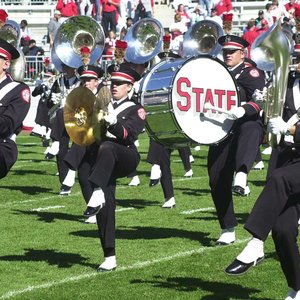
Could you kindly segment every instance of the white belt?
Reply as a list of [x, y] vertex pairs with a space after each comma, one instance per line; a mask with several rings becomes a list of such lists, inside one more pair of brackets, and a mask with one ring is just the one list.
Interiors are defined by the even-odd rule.
[[13, 141], [16, 142], [16, 134], [13, 134], [8, 137], [8, 138]]

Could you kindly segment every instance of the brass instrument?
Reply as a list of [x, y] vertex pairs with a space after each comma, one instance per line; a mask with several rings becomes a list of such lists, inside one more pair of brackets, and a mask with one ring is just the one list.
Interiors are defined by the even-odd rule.
[[[268, 120], [275, 117], [282, 116], [283, 106], [285, 99], [289, 69], [290, 61], [291, 44], [288, 38], [282, 30], [280, 21], [271, 26], [270, 29], [258, 37], [254, 42], [251, 48], [251, 59], [256, 62], [258, 68], [267, 71], [272, 71], [272, 81], [271, 85], [268, 89], [267, 98], [263, 102], [263, 107], [265, 114], [265, 124], [267, 124]], [[278, 142], [273, 136], [271, 139], [271, 144], [274, 148]]]
[[153, 18], [144, 18], [135, 23], [129, 30], [126, 35], [124, 40], [127, 42], [128, 46], [126, 50], [125, 56], [125, 60], [132, 63], [139, 64], [143, 64], [149, 61], [162, 50], [163, 36], [163, 28], [160, 22]]
[[90, 51], [88, 64], [94, 64], [101, 56], [104, 50], [105, 36], [102, 28], [93, 18], [86, 16], [74, 16], [76, 17], [71, 17], [64, 21], [59, 28], [55, 36], [54, 43], [51, 53], [51, 59], [58, 71], [62, 72], [62, 66], [66, 65], [72, 68], [79, 68], [83, 63], [83, 59], [81, 52], [82, 47], [87, 47]]
[[106, 133], [103, 118], [107, 111], [107, 107], [111, 97], [109, 89], [105, 86], [103, 86], [96, 97], [87, 87], [80, 86], [71, 91], [67, 97], [64, 109], [64, 121], [67, 132], [74, 143], [83, 146], [88, 146], [95, 142], [100, 142], [105, 134]]
[[224, 34], [222, 27], [217, 23], [211, 20], [203, 20], [196, 23], [185, 33], [183, 43], [183, 57], [186, 57], [196, 55], [207, 55], [217, 56], [221, 50], [221, 46], [218, 42], [218, 38]]
[[10, 67], [8, 71], [11, 75], [14, 80], [19, 81], [23, 81], [25, 76], [25, 72], [26, 62], [25, 57], [23, 51], [19, 48], [20, 34], [20, 28], [18, 24], [14, 21], [12, 20], [7, 20], [5, 24], [0, 30], [0, 38], [4, 39], [5, 40], [12, 45], [18, 50], [20, 57], [12, 61]]

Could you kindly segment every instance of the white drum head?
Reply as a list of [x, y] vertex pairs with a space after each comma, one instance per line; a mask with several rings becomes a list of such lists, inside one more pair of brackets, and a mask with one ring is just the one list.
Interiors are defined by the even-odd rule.
[[222, 110], [229, 111], [234, 107], [238, 106], [239, 100], [235, 81], [224, 64], [220, 60], [209, 57], [193, 58], [184, 63], [174, 78], [172, 93], [172, 106], [174, 114], [179, 126], [182, 130], [189, 138], [197, 143], [210, 145], [219, 142], [225, 138], [231, 130], [233, 125], [234, 121], [227, 119], [227, 114], [214, 110], [208, 110], [204, 109], [204, 104], [208, 103]]

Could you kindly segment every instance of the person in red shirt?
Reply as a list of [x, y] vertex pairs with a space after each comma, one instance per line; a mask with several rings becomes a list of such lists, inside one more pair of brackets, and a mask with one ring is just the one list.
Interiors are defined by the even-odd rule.
[[181, 20], [184, 21], [186, 26], [189, 27], [190, 23], [190, 17], [185, 10], [185, 8], [183, 4], [179, 4], [177, 9], [175, 13], [180, 15], [181, 16]]
[[219, 16], [229, 13], [233, 13], [233, 8], [231, 0], [220, 0], [219, 2], [214, 5], [215, 10], [216, 9], [218, 17]]
[[100, 6], [101, 4], [100, 10], [102, 17], [102, 21], [101, 23], [106, 37], [108, 37], [108, 34], [110, 30], [115, 32], [116, 34], [117, 19], [118, 15], [117, 14], [118, 7], [120, 6], [120, 0], [101, 0]]
[[0, 28], [4, 27], [5, 24], [7, 20], [8, 15], [5, 10], [1, 9], [0, 10]]
[[56, 7], [56, 9], [60, 11], [61, 13], [62, 18], [66, 18], [74, 16], [78, 16], [78, 11], [76, 3], [75, 4], [74, 0], [58, 0]]
[[253, 18], [249, 20], [247, 26], [248, 30], [243, 34], [242, 38], [248, 42], [249, 44], [250, 45], [246, 48], [248, 49], [247, 53], [247, 57], [249, 58], [251, 57], [250, 54], [251, 45], [252, 45], [254, 41], [257, 37], [259, 35], [257, 31], [257, 27], [255, 25], [255, 19]]

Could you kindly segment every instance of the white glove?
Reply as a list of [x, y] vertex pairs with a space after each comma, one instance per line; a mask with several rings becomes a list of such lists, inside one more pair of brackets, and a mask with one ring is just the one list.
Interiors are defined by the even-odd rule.
[[110, 113], [106, 115], [105, 114], [104, 119], [109, 126], [112, 126], [116, 124], [117, 122], [117, 118], [116, 114], [112, 113]]
[[51, 98], [51, 102], [52, 100], [53, 104], [58, 104], [60, 103], [62, 98], [61, 93], [52, 93]]
[[244, 116], [245, 112], [245, 109], [242, 107], [234, 107], [234, 108], [230, 110], [228, 115], [227, 118], [231, 120], [236, 120]]
[[275, 117], [277, 118], [272, 118], [269, 120], [267, 128], [268, 132], [269, 132], [275, 135], [285, 135], [290, 127], [281, 117]]
[[263, 90], [261, 90], [255, 89], [254, 94], [253, 92], [252, 99], [256, 102], [265, 102], [267, 97], [267, 89], [268, 88], [264, 87]]

